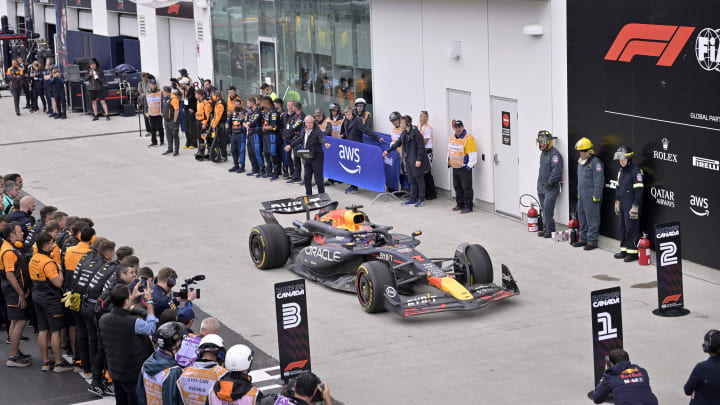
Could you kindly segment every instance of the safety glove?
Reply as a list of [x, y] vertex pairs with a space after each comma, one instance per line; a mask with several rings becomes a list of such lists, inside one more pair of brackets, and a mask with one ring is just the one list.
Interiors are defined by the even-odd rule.
[[601, 198], [593, 196], [592, 199], [593, 202], [598, 203], [601, 201]]
[[638, 219], [639, 215], [639, 207], [637, 204], [633, 204], [630, 210], [629, 211], [629, 217], [634, 220]]
[[615, 201], [614, 207], [614, 211], [616, 215], [619, 215], [620, 211], [620, 203], [619, 201]]

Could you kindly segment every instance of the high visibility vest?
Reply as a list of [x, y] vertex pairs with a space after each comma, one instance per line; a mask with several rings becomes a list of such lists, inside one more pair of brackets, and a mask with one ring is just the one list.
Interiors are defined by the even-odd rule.
[[327, 118], [325, 118], [322, 122], [318, 123], [318, 127], [324, 132], [326, 131], [328, 125], [330, 125], [330, 120]]
[[344, 120], [344, 116], [339, 114], [338, 119], [339, 120], [334, 120], [331, 118], [329, 118], [330, 125], [332, 126], [332, 131], [331, 136], [335, 137], [339, 137], [340, 136], [342, 124]]
[[[398, 140], [401, 136], [403, 131], [399, 128], [393, 127], [391, 131], [391, 136], [392, 142], [394, 142]], [[401, 146], [397, 148], [397, 151], [400, 156], [402, 156], [402, 146]]]
[[158, 90], [159, 91], [153, 92], [149, 91], [146, 95], [146, 99], [148, 111], [149, 116], [162, 116], [162, 92]]
[[145, 390], [146, 401], [147, 405], [163, 405], [162, 390], [163, 385], [170, 372], [175, 367], [171, 367], [152, 375], [148, 374], [144, 369], [142, 371], [143, 383]]
[[[209, 405], [231, 405], [229, 404], [238, 405], [255, 405], [259, 391], [254, 385], [243, 397], [234, 401], [220, 400], [212, 389], [208, 397], [208, 401]], [[223, 381], [221, 381], [221, 393], [223, 386]], [[232, 387], [232, 383], [228, 381], [229, 386]]]
[[448, 162], [452, 168], [460, 168], [464, 166], [465, 146], [469, 139], [473, 139], [471, 133], [467, 133], [463, 138], [457, 138], [454, 134], [450, 136], [449, 144], [448, 149]]
[[185, 369], [177, 382], [177, 383], [184, 405], [204, 405], [215, 383], [227, 372], [223, 367], [216, 365], [210, 368], [195, 368], [194, 365]]

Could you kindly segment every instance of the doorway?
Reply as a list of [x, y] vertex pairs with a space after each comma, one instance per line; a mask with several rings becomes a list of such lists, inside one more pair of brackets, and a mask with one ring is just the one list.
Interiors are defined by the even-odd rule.
[[494, 179], [495, 211], [516, 218], [520, 218], [519, 199], [519, 158], [518, 149], [519, 137], [517, 100], [495, 97], [491, 97], [491, 112]]
[[[471, 93], [464, 91], [451, 89], [447, 89], [447, 98], [449, 127], [448, 138], [454, 135], [454, 128], [451, 127], [454, 120], [461, 120], [468, 133], [472, 133], [472, 116]], [[436, 143], [438, 138], [436, 135], [433, 143], [434, 149], [439, 153], [435, 153], [435, 157], [434, 161], [446, 168], [447, 166], [447, 147], [437, 147], [443, 143]], [[452, 181], [452, 168], [447, 168], [447, 175], [445, 181], [448, 189], [452, 191], [453, 198], [455, 194]], [[443, 188], [441, 183], [437, 186]], [[444, 131], [436, 131], [434, 133], [438, 132], [443, 133]], [[445, 143], [447, 145], [447, 138]], [[444, 154], [444, 156], [439, 155]]]
[[260, 78], [261, 82], [260, 85], [265, 84], [270, 84], [274, 88], [276, 92], [279, 91], [277, 87], [277, 63], [276, 42], [275, 38], [259, 37], [260, 69]]
[[170, 51], [171, 73], [171, 77], [177, 74], [180, 69], [185, 68], [191, 78], [197, 78], [197, 68], [196, 45], [194, 26], [193, 20], [188, 20], [173, 18], [168, 18]]

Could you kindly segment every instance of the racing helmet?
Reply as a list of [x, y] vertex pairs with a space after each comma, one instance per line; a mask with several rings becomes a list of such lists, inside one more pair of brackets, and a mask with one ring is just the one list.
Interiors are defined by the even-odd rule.
[[614, 160], [628, 159], [629, 161], [634, 155], [634, 153], [630, 147], [623, 145], [621, 145], [617, 150], [614, 155]]
[[329, 110], [332, 111], [340, 111], [340, 105], [337, 103], [331, 103], [329, 106]]
[[228, 349], [226, 354], [224, 367], [229, 371], [234, 372], [242, 372], [250, 370], [254, 357], [253, 351], [247, 346], [241, 344], [237, 344]]
[[358, 98], [354, 101], [354, 105], [357, 106], [358, 104], [362, 104], [363, 106], [364, 107], [367, 103], [365, 99], [363, 98]]
[[401, 119], [402, 117], [400, 113], [396, 111], [393, 111], [389, 116], [389, 120], [390, 122]]
[[201, 339], [198, 346], [197, 353], [198, 357], [201, 357], [203, 353], [208, 352], [215, 352], [217, 355], [219, 360], [223, 360], [225, 355], [224, 342], [222, 338], [218, 335], [214, 334], [209, 334]]
[[536, 141], [536, 144], [539, 148], [544, 145], [547, 145], [549, 150], [553, 145], [553, 140], [554, 138], [549, 130], [542, 130], [538, 132], [538, 133]]
[[157, 331], [157, 346], [164, 350], [172, 351], [178, 342], [182, 341], [185, 328], [180, 322], [167, 322], [160, 326]]
[[575, 145], [575, 149], [579, 151], [587, 151], [592, 154], [594, 154], [593, 145], [591, 141], [586, 137], [584, 137], [577, 141]]

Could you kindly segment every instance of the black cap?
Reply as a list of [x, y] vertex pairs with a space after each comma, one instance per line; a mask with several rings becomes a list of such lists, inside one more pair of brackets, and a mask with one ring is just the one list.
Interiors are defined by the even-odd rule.
[[453, 127], [464, 127], [464, 125], [462, 121], [460, 120], [454, 120], [453, 125]]
[[184, 69], [180, 69], [179, 72], [182, 76], [183, 74], [183, 76], [188, 74], [187, 70], [183, 68]]

